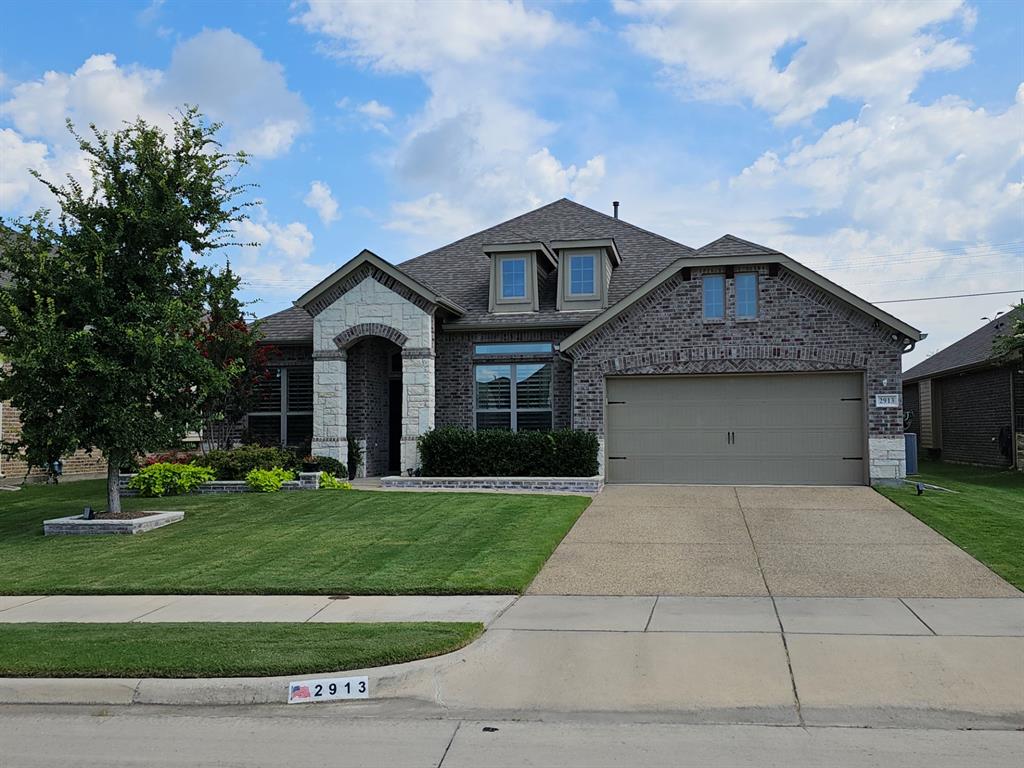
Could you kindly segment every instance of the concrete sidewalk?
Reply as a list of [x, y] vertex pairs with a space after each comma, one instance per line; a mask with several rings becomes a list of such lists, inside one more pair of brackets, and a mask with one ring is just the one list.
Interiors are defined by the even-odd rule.
[[0, 623], [51, 622], [334, 622], [406, 622], [437, 621], [490, 623], [516, 599], [513, 595], [423, 596], [355, 596], [340, 598], [324, 596], [264, 595], [113, 595], [109, 596], [0, 596]]
[[[514, 602], [476, 643], [447, 656], [383, 668], [345, 672], [369, 676], [372, 701], [338, 704], [356, 714], [412, 707], [429, 715], [482, 714], [515, 717], [589, 713], [675, 722], [971, 728], [1019, 728], [1024, 726], [1024, 600], [1016, 598], [961, 599], [757, 598], [527, 596]], [[225, 705], [284, 702], [290, 680], [331, 675], [325, 674], [274, 678], [73, 680], [69, 679], [0, 679], [0, 703]]]

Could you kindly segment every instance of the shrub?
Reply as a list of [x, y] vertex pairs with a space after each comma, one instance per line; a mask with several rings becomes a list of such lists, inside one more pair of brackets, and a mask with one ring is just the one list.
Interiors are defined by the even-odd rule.
[[597, 474], [598, 439], [593, 433], [571, 430], [561, 430], [549, 432], [526, 431], [514, 433], [506, 430], [472, 430], [456, 427], [442, 427], [422, 435], [418, 441], [423, 476], [589, 476]]
[[316, 456], [316, 461], [321, 471], [321, 475], [327, 474], [333, 477], [344, 478], [348, 478], [348, 471], [346, 465], [339, 460], [332, 457], [322, 456]]
[[129, 487], [139, 491], [140, 495], [150, 497], [185, 494], [193, 491], [201, 484], [215, 479], [215, 473], [210, 468], [189, 464], [165, 463], [153, 464], [143, 468], [129, 482]]
[[209, 467], [215, 471], [218, 480], [244, 480], [253, 469], [269, 470], [274, 468], [297, 469], [301, 460], [291, 451], [278, 447], [243, 446], [228, 450], [213, 450], [195, 460], [196, 465]]
[[290, 470], [278, 467], [270, 469], [253, 469], [245, 477], [247, 485], [256, 492], [266, 493], [279, 491], [283, 483], [295, 479], [295, 474]]
[[196, 454], [186, 451], [169, 451], [171, 452], [160, 453], [147, 455], [141, 462], [142, 466], [147, 467], [156, 464], [166, 463], [173, 464], [192, 464], [196, 458]]
[[342, 480], [327, 472], [321, 471], [319, 478], [319, 488], [322, 490], [351, 490], [353, 487], [350, 482]]

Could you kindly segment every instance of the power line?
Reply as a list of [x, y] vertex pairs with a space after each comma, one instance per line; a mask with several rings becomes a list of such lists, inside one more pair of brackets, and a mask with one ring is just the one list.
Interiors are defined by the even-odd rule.
[[954, 295], [935, 296], [890, 300], [874, 301], [870, 303], [877, 304], [887, 304], [937, 300], [1002, 295], [1024, 293], [1024, 288], [1018, 290], [974, 293]]

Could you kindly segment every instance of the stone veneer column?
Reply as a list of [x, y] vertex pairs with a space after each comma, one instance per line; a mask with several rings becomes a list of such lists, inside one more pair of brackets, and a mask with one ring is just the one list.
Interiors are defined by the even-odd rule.
[[312, 454], [338, 459], [347, 464], [348, 460], [347, 431], [347, 353], [343, 350], [322, 352], [314, 352], [314, 385]]
[[435, 420], [435, 377], [434, 354], [430, 348], [404, 348], [402, 354], [403, 403], [402, 412], [401, 471], [405, 475], [409, 470], [420, 466], [416, 440], [422, 434], [434, 428]]

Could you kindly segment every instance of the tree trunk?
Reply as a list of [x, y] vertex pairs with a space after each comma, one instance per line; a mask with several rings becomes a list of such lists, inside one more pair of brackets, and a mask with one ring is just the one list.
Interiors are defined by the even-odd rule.
[[120, 462], [111, 455], [108, 459], [107, 484], [107, 512], [113, 514], [119, 514], [121, 511], [121, 502], [119, 481], [120, 473]]

